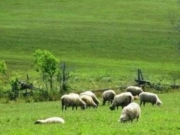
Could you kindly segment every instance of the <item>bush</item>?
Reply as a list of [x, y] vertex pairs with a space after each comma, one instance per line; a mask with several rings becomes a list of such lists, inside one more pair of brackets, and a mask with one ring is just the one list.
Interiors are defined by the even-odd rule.
[[44, 90], [41, 90], [37, 91], [37, 92], [33, 94], [33, 99], [35, 102], [50, 101], [55, 101], [60, 99], [60, 95], [58, 91], [50, 91]]

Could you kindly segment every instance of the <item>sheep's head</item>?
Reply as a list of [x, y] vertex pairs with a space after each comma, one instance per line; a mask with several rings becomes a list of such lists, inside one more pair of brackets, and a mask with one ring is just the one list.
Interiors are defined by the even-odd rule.
[[122, 114], [120, 118], [119, 122], [124, 123], [125, 123], [129, 120], [127, 116], [124, 114]]
[[97, 108], [97, 105], [95, 104], [94, 103], [93, 108]]
[[81, 108], [82, 110], [86, 109], [86, 105], [82, 105]]
[[111, 110], [115, 110], [115, 106], [110, 106], [109, 109]]
[[42, 120], [37, 120], [33, 123], [36, 124], [42, 124], [43, 123]]
[[159, 99], [156, 103], [159, 107], [162, 103]]

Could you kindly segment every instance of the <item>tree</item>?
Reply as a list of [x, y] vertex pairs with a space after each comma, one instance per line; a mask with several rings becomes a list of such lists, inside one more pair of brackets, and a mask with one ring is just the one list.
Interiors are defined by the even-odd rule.
[[58, 74], [57, 75], [57, 79], [59, 83], [60, 87], [60, 93], [62, 93], [67, 92], [70, 87], [68, 83], [69, 78], [70, 80], [71, 75], [70, 74], [70, 70], [69, 72], [66, 65], [63, 61], [60, 65]]
[[9, 97], [12, 101], [12, 99], [16, 99], [18, 97], [19, 91], [18, 93], [19, 90], [18, 83], [18, 81], [19, 83], [18, 78], [16, 78], [10, 79], [6, 72], [7, 68], [7, 66], [5, 62], [6, 61], [0, 61], [0, 73], [6, 76], [9, 83], [11, 87], [11, 91], [9, 91]]
[[[178, 32], [180, 33], [180, 19], [179, 14], [172, 12], [174, 13], [170, 13], [169, 15], [169, 19], [171, 24], [177, 31]], [[180, 5], [180, 0], [178, 0], [178, 4]]]
[[35, 57], [34, 61], [36, 69], [36, 71], [41, 73], [43, 81], [45, 84], [47, 91], [48, 89], [48, 82], [49, 84], [50, 90], [54, 89], [53, 88], [53, 77], [55, 74], [57, 70], [58, 60], [55, 56], [48, 51], [47, 50], [43, 50], [37, 49], [39, 50], [36, 50], [34, 54], [34, 59]]
[[4, 75], [9, 79], [8, 75], [6, 74], [7, 66], [5, 62], [6, 61], [0, 61], [0, 73]]

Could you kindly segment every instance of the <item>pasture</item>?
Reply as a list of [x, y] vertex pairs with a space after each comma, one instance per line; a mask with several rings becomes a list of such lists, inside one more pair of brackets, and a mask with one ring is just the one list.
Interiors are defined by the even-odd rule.
[[[180, 105], [179, 99], [180, 93], [179, 91], [172, 91], [169, 93], [158, 93], [159, 97], [163, 103], [161, 107], [155, 106], [154, 107], [150, 104], [147, 104], [146, 107], [141, 107], [142, 113], [141, 117], [137, 123], [135, 119], [132, 123], [119, 123], [118, 121], [121, 111], [121, 107], [119, 110], [111, 111], [108, 104], [104, 106], [101, 105], [96, 109], [91, 108], [86, 110], [82, 110], [80, 109], [72, 111], [70, 107], [68, 110], [61, 112], [60, 101], [50, 102], [28, 103], [18, 102], [11, 102], [7, 104], [0, 103], [1, 112], [0, 110], [0, 134], [7, 135], [33, 135], [37, 135], [42, 134], [46, 135], [51, 134], [77, 135], [106, 135], [129, 134], [133, 134], [164, 135], [169, 134], [178, 135], [180, 131], [180, 127], [179, 123], [180, 119], [179, 115], [180, 109], [179, 107]], [[50, 117], [52, 116], [57, 116], [61, 117], [65, 119], [65, 124], [52, 124], [38, 125], [34, 124], [35, 120]], [[135, 101], [139, 104], [139, 99]], [[101, 100], [101, 97], [98, 98]]]
[[[7, 74], [11, 77], [17, 77], [21, 80], [26, 80], [26, 74], [30, 75], [30, 80], [37, 88], [43, 84], [39, 74], [35, 71], [33, 60], [33, 53], [38, 49], [45, 49], [51, 52], [61, 61], [66, 62], [69, 68], [73, 70], [72, 77], [69, 81], [74, 91], [81, 91], [89, 89], [92, 90], [122, 86], [132, 85], [137, 75], [137, 68], [142, 69], [145, 78], [153, 82], [167, 84], [172, 84], [174, 77], [179, 85], [180, 83], [179, 75], [180, 57], [178, 48], [179, 34], [172, 26], [169, 19], [174, 16], [176, 20], [180, 9], [176, 0], [153, 0], [149, 1], [145, 0], [111, 0], [97, 0], [94, 2], [91, 0], [81, 0], [71, 1], [63, 0], [59, 1], [53, 0], [49, 1], [45, 0], [0, 0], [0, 60], [5, 60], [7, 64]], [[171, 90], [167, 93], [159, 93], [159, 96], [163, 103], [162, 107], [152, 106], [149, 103], [146, 107], [142, 107], [142, 115], [138, 122], [122, 124], [118, 122], [121, 110], [110, 111], [109, 106], [100, 106], [96, 109], [88, 109], [83, 111], [79, 109], [73, 111], [69, 107], [67, 111], [61, 112], [60, 101], [46, 102], [38, 102], [24, 103], [21, 98], [16, 101], [10, 101], [7, 103], [0, 102], [0, 134], [7, 135], [38, 135], [42, 134], [47, 135], [52, 134], [75, 135], [106, 135], [129, 134], [146, 134], [150, 135], [165, 134], [170, 134], [177, 135], [180, 131], [179, 120], [180, 122], [179, 111], [180, 104], [179, 100], [180, 92]], [[38, 125], [33, 124], [35, 120], [52, 116], [59, 116], [65, 119], [65, 125], [58, 124]], [[4, 77], [0, 74], [0, 90], [6, 90]]]
[[[179, 36], [178, 32], [173, 28], [170, 22], [170, 17], [178, 17], [179, 10], [179, 6], [176, 0], [167, 1], [163, 0], [153, 0], [149, 1], [145, 0], [118, 0], [102, 0], [98, 0], [94, 2], [90, 0], [84, 1], [80, 0], [72, 1], [57, 1], [53, 0], [49, 1], [21, 0], [16, 1], [10, 0], [1, 0], [0, 3], [0, 59], [6, 61], [8, 70], [7, 74], [11, 77], [17, 76], [20, 80], [25, 80], [26, 74], [29, 74], [31, 80], [35, 85], [39, 86], [41, 82], [39, 75], [35, 70], [33, 63], [33, 53], [38, 49], [45, 49], [51, 52], [61, 61], [65, 61], [69, 67], [74, 71], [70, 82], [73, 88], [80, 90], [104, 88], [118, 86], [122, 84], [132, 84], [136, 76], [136, 72], [138, 68], [142, 69], [147, 79], [156, 82], [160, 81], [164, 83], [171, 83], [173, 75], [179, 73], [179, 52], [178, 48]], [[106, 81], [106, 78], [109, 78], [110, 82]]]

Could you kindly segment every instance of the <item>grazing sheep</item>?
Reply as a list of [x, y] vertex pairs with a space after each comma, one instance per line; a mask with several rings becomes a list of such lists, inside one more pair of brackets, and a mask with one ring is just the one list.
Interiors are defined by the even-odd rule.
[[65, 109], [66, 111], [67, 107], [72, 106], [72, 110], [74, 110], [74, 106], [75, 107], [77, 111], [77, 107], [80, 106], [81, 106], [81, 109], [85, 109], [86, 107], [86, 103], [82, 100], [81, 100], [79, 95], [74, 93], [71, 93], [67, 95], [64, 95], [61, 97], [62, 111]]
[[87, 95], [91, 96], [93, 100], [96, 104], [98, 106], [100, 102], [99, 101], [95, 94], [93, 92], [89, 91], [84, 91], [86, 92], [80, 93], [80, 97], [82, 95]]
[[85, 102], [87, 107], [91, 107], [91, 106], [95, 108], [97, 108], [97, 106], [95, 102], [93, 100], [91, 96], [85, 95], [81, 95], [80, 98]]
[[143, 92], [139, 95], [140, 101], [140, 106], [141, 106], [143, 102], [144, 107], [146, 102], [150, 102], [152, 105], [157, 104], [159, 107], [162, 103], [158, 96], [156, 96], [158, 95], [150, 92]]
[[79, 94], [75, 93], [69, 93], [69, 95], [73, 96], [75, 98], [79, 98], [81, 96]]
[[116, 94], [114, 90], [107, 90], [103, 92], [102, 95], [103, 101], [103, 105], [105, 105], [106, 101], [110, 102], [112, 105], [112, 102]]
[[137, 118], [137, 122], [141, 114], [141, 110], [139, 105], [137, 103], [133, 102], [131, 103], [125, 107], [124, 107], [120, 116], [120, 120], [118, 121], [123, 122], [129, 122], [127, 121], [133, 122], [134, 119]]
[[111, 106], [110, 107], [111, 110], [113, 110], [115, 109], [116, 106], [118, 110], [119, 105], [120, 106], [123, 108], [133, 101], [134, 99], [131, 93], [129, 92], [124, 92], [115, 96]]
[[126, 92], [131, 92], [133, 96], [137, 96], [142, 92], [143, 92], [142, 88], [137, 86], [129, 86], [126, 88]]
[[38, 120], [36, 120], [34, 124], [41, 124], [54, 123], [60, 123], [64, 124], [65, 123], [64, 119], [63, 119], [59, 117], [50, 117], [50, 118]]

